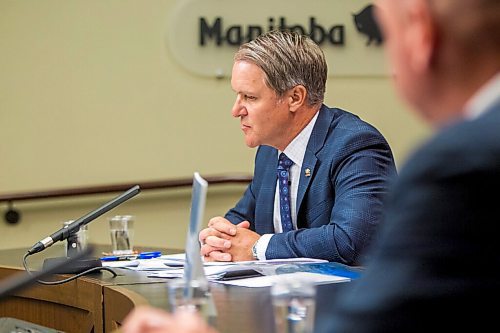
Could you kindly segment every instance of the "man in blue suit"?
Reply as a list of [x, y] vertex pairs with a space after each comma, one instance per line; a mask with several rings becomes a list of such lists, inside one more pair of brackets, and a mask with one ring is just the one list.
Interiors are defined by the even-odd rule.
[[[237, 97], [231, 113], [240, 120], [248, 147], [258, 147], [255, 162], [254, 178], [241, 199], [224, 217], [216, 217], [210, 220], [207, 228], [200, 232], [201, 252], [208, 261], [238, 261], [245, 260], [308, 257], [350, 264], [359, 263], [379, 223], [384, 197], [390, 180], [396, 173], [391, 149], [384, 138], [374, 127], [347, 111], [327, 107], [323, 103], [327, 73], [327, 67], [323, 52], [309, 37], [290, 32], [272, 31], [240, 47], [235, 56], [231, 83]], [[280, 163], [288, 163], [292, 167], [278, 171]], [[288, 162], [280, 162], [279, 155], [283, 158]]]

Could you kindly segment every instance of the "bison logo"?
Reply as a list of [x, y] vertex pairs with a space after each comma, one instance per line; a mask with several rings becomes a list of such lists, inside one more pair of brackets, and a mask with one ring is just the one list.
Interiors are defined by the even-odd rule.
[[382, 35], [374, 16], [374, 5], [370, 4], [363, 9], [358, 13], [353, 15], [354, 22], [357, 29], [361, 34], [367, 35], [368, 39], [366, 45], [370, 45], [374, 41], [376, 45], [380, 45], [383, 41]]

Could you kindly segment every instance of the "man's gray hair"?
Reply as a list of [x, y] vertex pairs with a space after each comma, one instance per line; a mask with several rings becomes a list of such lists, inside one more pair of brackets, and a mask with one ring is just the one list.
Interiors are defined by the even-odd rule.
[[266, 76], [266, 84], [277, 93], [278, 96], [282, 96], [286, 91], [298, 85], [304, 86], [307, 91], [307, 103], [310, 105], [315, 105], [323, 102], [326, 84], [327, 72], [327, 66], [324, 54], [320, 47], [308, 36], [298, 34], [297, 32], [273, 30], [258, 37], [252, 41], [241, 45], [234, 57], [234, 61], [243, 61], [253, 63], [263, 70]]

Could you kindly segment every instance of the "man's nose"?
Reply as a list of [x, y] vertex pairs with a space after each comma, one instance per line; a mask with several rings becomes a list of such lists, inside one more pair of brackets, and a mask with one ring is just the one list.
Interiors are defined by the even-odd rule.
[[240, 117], [244, 111], [244, 107], [241, 102], [241, 100], [239, 96], [237, 96], [232, 108], [231, 113], [233, 117]]

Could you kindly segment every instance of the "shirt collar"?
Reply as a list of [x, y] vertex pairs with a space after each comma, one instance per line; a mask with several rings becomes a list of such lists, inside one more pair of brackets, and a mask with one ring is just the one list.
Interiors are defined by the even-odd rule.
[[485, 112], [488, 108], [496, 103], [500, 98], [500, 72], [496, 74], [495, 73], [494, 77], [481, 87], [479, 91], [474, 94], [470, 100], [466, 103], [465, 108], [465, 114], [466, 118], [470, 119], [474, 119], [478, 117]]
[[306, 126], [292, 141], [285, 149], [283, 152], [301, 169], [304, 157], [308, 142], [317, 119], [319, 111], [318, 111]]

